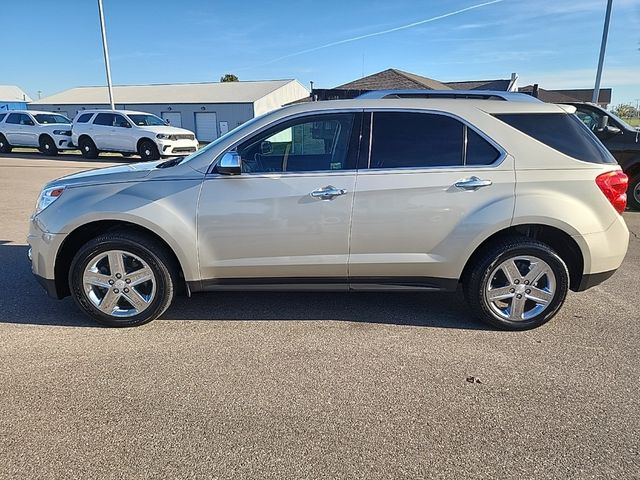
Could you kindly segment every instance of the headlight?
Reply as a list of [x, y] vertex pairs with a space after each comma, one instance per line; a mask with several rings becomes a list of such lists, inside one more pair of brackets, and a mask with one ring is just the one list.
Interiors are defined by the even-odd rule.
[[156, 138], [160, 139], [171, 140], [175, 140], [174, 136], [169, 134], [158, 134], [157, 133]]
[[53, 133], [54, 135], [71, 136], [72, 132], [69, 130], [54, 130]]
[[37, 201], [35, 214], [39, 213], [50, 205], [58, 198], [61, 196], [65, 189], [65, 186], [56, 186], [48, 188], [42, 190]]

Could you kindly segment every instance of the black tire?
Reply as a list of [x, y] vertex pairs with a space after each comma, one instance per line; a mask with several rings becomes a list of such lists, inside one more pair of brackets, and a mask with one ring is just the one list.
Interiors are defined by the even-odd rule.
[[11, 152], [13, 147], [11, 146], [4, 135], [0, 134], [0, 153], [9, 153]]
[[[463, 289], [465, 297], [473, 314], [482, 320], [500, 329], [513, 330], [526, 330], [538, 327], [552, 319], [564, 303], [569, 287], [569, 273], [566, 264], [554, 250], [544, 243], [525, 237], [514, 236], [502, 239], [488, 246], [476, 256], [475, 265], [471, 265], [463, 281]], [[553, 293], [543, 310], [533, 316], [538, 307], [536, 303], [528, 299], [530, 293], [538, 287], [538, 282], [525, 285], [527, 262], [521, 257], [534, 257], [547, 263], [555, 278]], [[506, 295], [514, 294], [511, 298], [497, 301], [505, 304], [505, 312], [488, 299], [489, 281], [494, 285], [497, 280], [500, 287], [507, 289]], [[513, 320], [505, 317], [507, 311], [511, 312], [513, 303], [517, 295], [525, 309], [528, 304], [532, 317]], [[514, 258], [518, 259], [514, 263], [521, 273], [521, 277], [512, 281], [519, 285], [513, 285], [503, 271], [496, 271], [503, 262]], [[547, 288], [551, 280], [548, 276], [540, 277], [540, 290]], [[500, 285], [500, 275], [504, 275], [504, 283]], [[528, 267], [534, 267], [531, 262]]]
[[79, 139], [78, 147], [81, 152], [82, 156], [87, 159], [94, 159], [98, 158], [99, 152], [96, 147], [95, 143], [88, 137], [84, 136]]
[[46, 135], [42, 135], [39, 140], [39, 148], [40, 152], [46, 155], [51, 155], [53, 156], [58, 155], [58, 149], [54, 141], [50, 136]]
[[635, 175], [629, 177], [629, 184], [627, 192], [627, 200], [629, 209], [639, 211], [640, 209], [640, 172]]
[[[134, 232], [116, 231], [102, 235], [91, 240], [81, 247], [72, 262], [69, 272], [69, 285], [72, 296], [79, 308], [99, 323], [111, 327], [130, 327], [142, 325], [156, 319], [165, 312], [172, 302], [176, 292], [177, 278], [177, 265], [164, 245], [149, 236]], [[83, 283], [83, 275], [89, 263], [102, 253], [117, 250], [137, 257], [145, 262], [153, 273], [155, 285], [155, 291], [148, 304], [140, 313], [126, 317], [120, 317], [104, 313], [95, 305], [86, 292]], [[124, 296], [122, 294], [117, 304], [112, 311], [119, 309]], [[115, 280], [110, 266], [108, 276]], [[116, 289], [118, 285], [112, 283], [114, 292], [119, 293]], [[126, 276], [136, 272], [126, 273], [122, 281], [126, 280]], [[110, 286], [102, 291], [111, 290]], [[124, 284], [120, 288], [128, 287]], [[127, 304], [126, 297], [123, 303]]]
[[154, 161], [160, 159], [160, 154], [156, 145], [153, 141], [146, 139], [140, 142], [138, 148], [138, 153], [143, 161]]

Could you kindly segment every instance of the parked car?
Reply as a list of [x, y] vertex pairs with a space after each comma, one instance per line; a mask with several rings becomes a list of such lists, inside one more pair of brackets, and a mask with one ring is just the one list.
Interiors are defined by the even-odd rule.
[[225, 290], [453, 291], [461, 284], [470, 308], [478, 318], [505, 329], [529, 329], [546, 323], [559, 311], [569, 290], [583, 291], [606, 280], [622, 264], [630, 236], [621, 214], [625, 208], [627, 179], [613, 157], [574, 114], [572, 108], [549, 104], [482, 100], [387, 99], [314, 102], [290, 106], [251, 120], [187, 158], [114, 167], [67, 176], [44, 185], [30, 224], [29, 240], [33, 272], [52, 297], [72, 296], [79, 307], [100, 323], [112, 326], [137, 326], [162, 315], [178, 292]]
[[108, 152], [118, 152], [126, 155], [138, 153], [143, 160], [156, 160], [162, 157], [184, 156], [196, 151], [199, 146], [194, 133], [185, 129], [170, 126], [162, 119], [152, 114], [142, 112], [123, 110], [85, 110], [78, 113], [73, 122], [72, 131], [72, 140], [78, 147], [85, 158], [95, 159], [101, 151]]
[[595, 134], [605, 146], [613, 155], [629, 177], [629, 207], [636, 210], [640, 210], [640, 129], [630, 126], [623, 120], [599, 106], [591, 103], [571, 103], [577, 109], [576, 114]]
[[0, 153], [9, 153], [15, 147], [37, 147], [43, 153], [50, 155], [57, 155], [59, 150], [66, 150], [75, 148], [71, 141], [71, 120], [59, 113], [42, 111], [13, 110], [8, 112], [0, 113]]

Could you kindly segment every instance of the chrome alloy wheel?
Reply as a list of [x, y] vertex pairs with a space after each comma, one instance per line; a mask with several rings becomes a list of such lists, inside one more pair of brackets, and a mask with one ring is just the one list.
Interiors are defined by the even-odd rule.
[[640, 182], [638, 182], [633, 190], [632, 194], [634, 198], [637, 203], [640, 203]]
[[490, 309], [500, 317], [515, 322], [528, 320], [540, 314], [548, 307], [554, 298], [556, 291], [556, 278], [551, 267], [544, 261], [534, 256], [517, 256], [504, 261], [495, 268], [489, 276], [485, 291], [485, 299]]
[[108, 315], [116, 317], [131, 317], [137, 315], [147, 309], [153, 300], [156, 292], [156, 281], [154, 273], [147, 263], [132, 253], [120, 250], [112, 250], [95, 255], [88, 263], [83, 273], [83, 288], [88, 298], [96, 308]]

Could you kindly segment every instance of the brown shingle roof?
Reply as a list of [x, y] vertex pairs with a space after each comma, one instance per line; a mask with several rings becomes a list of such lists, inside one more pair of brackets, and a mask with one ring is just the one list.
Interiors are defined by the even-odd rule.
[[[571, 97], [575, 99], [575, 101], [590, 102], [592, 101], [593, 89], [557, 89], [552, 91]], [[603, 103], [607, 104], [611, 103], [612, 88], [605, 88], [599, 90], [599, 94], [598, 103]]]
[[425, 77], [395, 69], [388, 69], [336, 87], [336, 89], [347, 90], [375, 90], [398, 89], [420, 89], [443, 90], [451, 90], [452, 88], [438, 81]]
[[[538, 87], [538, 97], [541, 101], [549, 103], [575, 102], [576, 99], [558, 92], [556, 91], [546, 90]], [[522, 87], [517, 90], [521, 93], [530, 93], [534, 90], [532, 85], [527, 85], [529, 86]]]
[[446, 85], [457, 90], [486, 90], [507, 91], [511, 83], [511, 79], [498, 79], [494, 80], [463, 81], [459, 82], [445, 82]]

